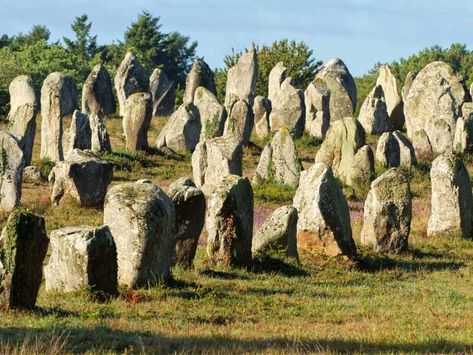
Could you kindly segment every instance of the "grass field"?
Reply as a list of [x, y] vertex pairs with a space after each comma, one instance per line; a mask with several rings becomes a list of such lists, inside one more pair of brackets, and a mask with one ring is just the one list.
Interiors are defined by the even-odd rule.
[[[0, 353], [118, 352], [123, 353], [239, 353], [373, 352], [454, 353], [473, 352], [473, 241], [453, 236], [446, 238], [426, 238], [426, 228], [430, 207], [430, 186], [427, 166], [413, 169], [411, 186], [414, 194], [413, 218], [409, 253], [397, 256], [381, 256], [359, 246], [359, 234], [362, 226], [363, 199], [349, 201], [353, 230], [361, 255], [360, 268], [348, 270], [330, 258], [301, 253], [300, 265], [275, 254], [255, 261], [252, 271], [215, 267], [207, 260], [203, 243], [199, 246], [194, 270], [173, 269], [173, 282], [168, 285], [134, 291], [122, 290], [118, 298], [102, 303], [91, 298], [85, 290], [65, 295], [40, 291], [36, 309], [31, 311], [13, 311], [2, 313], [0, 320]], [[148, 154], [125, 154], [120, 119], [109, 119], [107, 123], [115, 153], [106, 157], [116, 163], [113, 184], [147, 177], [164, 189], [179, 176], [192, 176], [190, 156], [169, 158], [157, 152]], [[101, 210], [81, 208], [69, 200], [55, 208], [49, 204], [49, 188], [46, 183], [41, 185], [23, 184], [22, 204], [45, 216], [48, 231], [61, 227], [82, 224], [101, 225], [103, 215]], [[271, 185], [255, 188], [255, 229], [277, 206], [290, 203], [295, 190], [283, 186]], [[311, 165], [318, 146], [305, 137], [297, 144], [305, 168]], [[256, 167], [260, 149], [253, 147], [244, 151], [244, 175], [251, 177]], [[149, 140], [152, 146], [165, 119], [153, 119]], [[39, 128], [34, 158], [39, 165]], [[469, 171], [473, 173], [473, 164], [468, 160]], [[1, 218], [2, 224], [8, 215], [3, 214]]]

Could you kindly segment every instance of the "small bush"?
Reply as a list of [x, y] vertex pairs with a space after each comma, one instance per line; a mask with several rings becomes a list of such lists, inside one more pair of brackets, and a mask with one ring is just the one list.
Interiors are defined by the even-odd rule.
[[301, 138], [295, 141], [296, 145], [296, 147], [306, 148], [319, 146], [322, 142], [323, 140], [320, 139], [312, 136], [305, 132], [304, 133], [301, 137]]
[[274, 183], [267, 183], [263, 184], [258, 184], [253, 186], [254, 197], [256, 202], [268, 203], [283, 204], [291, 204], [296, 191], [296, 187], [290, 185]]
[[41, 159], [39, 166], [40, 171], [43, 176], [48, 177], [52, 170], [55, 165], [55, 162], [51, 160], [52, 159], [46, 157], [46, 158]]

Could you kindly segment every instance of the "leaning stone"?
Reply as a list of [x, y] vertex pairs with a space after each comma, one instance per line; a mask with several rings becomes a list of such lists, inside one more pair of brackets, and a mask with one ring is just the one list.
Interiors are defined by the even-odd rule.
[[332, 174], [332, 170], [322, 162], [317, 162], [309, 169], [302, 172], [300, 182], [293, 201], [294, 207], [298, 210], [297, 239], [299, 247], [313, 253], [324, 253], [332, 257], [342, 256], [351, 259], [357, 256], [356, 247], [352, 235], [348, 205], [340, 185]]
[[463, 162], [460, 158], [453, 155], [440, 155], [434, 160], [430, 171], [432, 195], [431, 200], [431, 213], [428, 224], [427, 231], [427, 236], [455, 236], [472, 237], [473, 225], [473, 202], [472, 189], [468, 172]]
[[229, 113], [228, 117], [225, 122], [224, 135], [231, 135], [237, 138], [242, 145], [247, 146], [249, 143], [251, 134], [253, 117], [252, 110], [248, 105], [246, 101], [239, 100], [229, 107]]
[[82, 112], [88, 115], [95, 114], [103, 118], [104, 117], [115, 112], [116, 107], [115, 100], [112, 89], [112, 82], [109, 74], [106, 68], [101, 64], [97, 64], [90, 73], [85, 82], [82, 89]]
[[25, 166], [25, 162], [23, 153], [15, 137], [5, 131], [0, 130], [0, 174], [1, 178], [0, 183], [0, 209], [3, 211], [9, 212], [19, 205], [21, 196], [22, 176], [23, 170]]
[[235, 175], [222, 176], [216, 188], [209, 199], [208, 204], [206, 228], [208, 233], [207, 250], [207, 254], [212, 261], [228, 266], [251, 266], [252, 260], [253, 214], [253, 192], [249, 180]]
[[117, 293], [117, 255], [115, 243], [107, 225], [97, 228], [89, 226], [79, 226], [77, 227], [70, 227], [54, 230], [50, 233], [51, 251], [48, 264], [44, 267], [46, 291], [71, 292], [86, 289], [106, 295], [113, 295]]
[[395, 131], [393, 132], [387, 132], [382, 135], [381, 136], [378, 141], [376, 151], [376, 161], [383, 166], [388, 167], [397, 167], [402, 166], [409, 169], [411, 166], [416, 164], [416, 159], [414, 149], [411, 143], [404, 137], [400, 131]]
[[181, 178], [169, 186], [168, 195], [173, 201], [176, 212], [177, 231], [174, 237], [175, 242], [174, 263], [175, 264], [188, 269], [192, 266], [196, 251], [199, 238], [205, 222], [206, 201], [203, 193], [189, 178]]
[[198, 87], [204, 87], [208, 90], [213, 94], [216, 95], [216, 89], [214, 79], [214, 75], [212, 71], [208, 65], [202, 59], [198, 58], [194, 62], [192, 67], [186, 78], [186, 83], [183, 101], [184, 104], [192, 104], [195, 96], [195, 92]]
[[298, 259], [297, 244], [297, 228], [298, 214], [297, 209], [291, 206], [283, 206], [275, 210], [266, 220], [256, 233], [252, 243], [252, 253], [254, 258], [267, 253], [270, 251], [285, 250], [286, 256]]
[[0, 241], [2, 251], [0, 255], [0, 308], [6, 309], [17, 308], [33, 308], [35, 305], [42, 278], [42, 265], [48, 249], [49, 240], [46, 231], [44, 218], [31, 213], [26, 210], [20, 209], [11, 213], [1, 234]]
[[160, 109], [161, 104], [165, 101], [166, 96], [170, 95], [172, 90], [174, 82], [169, 79], [168, 78], [164, 71], [158, 68], [155, 68], [150, 77], [149, 82], [149, 87], [153, 104], [152, 105], [152, 116], [158, 116]]
[[148, 150], [148, 140], [147, 135], [152, 116], [152, 103], [150, 94], [146, 93], [136, 93], [129, 96], [126, 100], [123, 111], [123, 125], [126, 141], [126, 147], [129, 152], [134, 152], [140, 150]]
[[305, 131], [315, 138], [323, 139], [330, 125], [330, 91], [324, 81], [318, 79], [309, 84], [304, 94], [305, 110]]
[[392, 168], [373, 181], [365, 202], [364, 211], [364, 221], [361, 233], [361, 243], [364, 245], [372, 245], [375, 252], [388, 253], [399, 253], [407, 250], [412, 214], [412, 207], [411, 194], [408, 176], [398, 169]]
[[218, 101], [217, 97], [204, 87], [200, 87], [195, 91], [194, 104], [197, 109], [200, 119], [201, 125], [200, 140], [204, 140], [214, 138], [222, 135], [226, 118], [227, 118], [227, 113], [223, 105]]
[[391, 122], [393, 128], [399, 130], [403, 128], [404, 124], [403, 103], [401, 97], [398, 92], [397, 86], [397, 82], [395, 77], [392, 73], [388, 65], [381, 65], [379, 69], [379, 75], [376, 82], [376, 86], [381, 86], [383, 90], [386, 106], [387, 113]]
[[74, 199], [82, 206], [102, 206], [109, 185], [112, 179], [113, 171], [112, 165], [108, 162], [97, 157], [91, 152], [74, 149], [69, 155], [67, 160], [63, 162], [58, 162], [51, 172], [48, 178], [52, 191], [51, 198], [51, 202], [56, 205], [60, 203], [64, 196], [68, 196]]
[[254, 124], [255, 132], [259, 139], [263, 139], [267, 137], [270, 133], [270, 129], [269, 118], [271, 110], [271, 102], [265, 97], [261, 96], [257, 96], [254, 101], [253, 108]]
[[172, 200], [157, 186], [147, 182], [138, 182], [134, 183], [127, 183], [113, 186], [107, 193], [104, 210], [104, 224], [109, 226], [111, 232], [117, 248], [118, 272], [118, 284], [132, 288], [146, 287], [170, 280], [171, 275], [170, 270], [174, 248], [174, 237], [176, 229], [176, 220], [175, 211]]
[[225, 107], [229, 107], [232, 101], [237, 100], [241, 100], [246, 102], [251, 106], [253, 103], [256, 88], [257, 70], [257, 55], [254, 47], [239, 58], [236, 65], [228, 69], [225, 94]]
[[358, 120], [359, 120], [364, 129], [367, 134], [383, 134], [381, 133], [392, 131], [393, 127], [388, 112], [384, 92], [382, 86], [376, 85], [368, 95], [363, 103], [362, 107], [361, 107]]
[[20, 147], [23, 151], [26, 164], [31, 164], [32, 158], [35, 134], [36, 126], [36, 117], [37, 111], [36, 106], [29, 104], [25, 104], [12, 111], [11, 109], [8, 119], [8, 132], [16, 138]]

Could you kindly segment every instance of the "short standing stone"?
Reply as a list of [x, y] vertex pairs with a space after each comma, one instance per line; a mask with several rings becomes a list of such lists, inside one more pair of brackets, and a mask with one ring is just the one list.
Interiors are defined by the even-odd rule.
[[0, 184], [0, 209], [9, 212], [19, 205], [21, 195], [22, 175], [25, 164], [24, 155], [16, 139], [10, 134], [0, 129], [0, 163], [1, 169], [0, 173], [1, 177]]
[[149, 89], [151, 94], [153, 105], [152, 112], [152, 116], [158, 116], [161, 103], [163, 103], [167, 95], [172, 94], [173, 81], [169, 80], [167, 76], [163, 70], [156, 68], [152, 73], [149, 80]]
[[161, 131], [156, 141], [157, 148], [163, 148], [167, 147], [176, 152], [193, 152], [199, 140], [201, 132], [201, 123], [198, 109], [192, 104], [182, 104], [171, 116], [166, 124]]
[[223, 132], [225, 121], [227, 117], [227, 113], [223, 105], [218, 100], [216, 96], [204, 87], [200, 87], [195, 91], [194, 104], [197, 109], [200, 119], [201, 125], [200, 140], [203, 140], [221, 136]]
[[398, 253], [407, 250], [412, 214], [412, 207], [411, 194], [408, 176], [398, 169], [392, 168], [373, 181], [365, 202], [364, 211], [364, 221], [361, 233], [361, 243], [365, 245], [373, 245], [374, 251], [386, 253]]
[[169, 186], [168, 193], [174, 204], [176, 212], [177, 231], [175, 237], [175, 244], [174, 263], [185, 268], [191, 267], [195, 256], [199, 238], [205, 222], [206, 201], [203, 193], [189, 178], [181, 178]]
[[249, 180], [235, 175], [228, 175], [221, 178], [216, 188], [208, 200], [207, 221], [206, 227], [208, 232], [207, 253], [212, 261], [228, 266], [251, 266], [252, 258], [253, 216], [253, 192]]
[[241, 100], [246, 102], [251, 106], [253, 103], [256, 88], [257, 70], [257, 55], [254, 47], [239, 58], [236, 65], [228, 69], [225, 94], [225, 106], [227, 107], [235, 100]]
[[204, 87], [216, 96], [216, 90], [213, 72], [207, 64], [202, 59], [198, 58], [194, 62], [192, 67], [188, 75], [187, 74], [184, 96], [183, 100], [184, 104], [192, 104], [195, 96], [195, 92], [198, 87]]
[[111, 232], [117, 248], [118, 270], [118, 283], [131, 288], [135, 288], [151, 286], [163, 281], [168, 281], [171, 276], [170, 270], [174, 249], [174, 237], [176, 230], [176, 221], [175, 210], [172, 200], [158, 187], [147, 181], [114, 185], [107, 194], [104, 209], [104, 224], [109, 226]]
[[72, 114], [77, 106], [76, 102], [77, 98], [76, 86], [72, 79], [61, 73], [55, 72], [48, 75], [44, 81], [41, 90], [41, 115], [42, 119], [41, 132], [41, 158], [49, 158], [55, 161], [60, 161], [64, 159], [62, 142], [63, 136], [63, 117]]
[[421, 130], [417, 131], [413, 134], [412, 141], [415, 153], [416, 159], [421, 162], [428, 162], [432, 161], [433, 157], [432, 147], [428, 136], [425, 130], [421, 129]]
[[378, 141], [376, 151], [376, 161], [386, 167], [397, 167], [402, 166], [408, 168], [416, 164], [416, 159], [413, 146], [406, 137], [404, 137], [400, 131], [395, 131], [393, 132], [387, 132], [382, 135], [381, 136]]
[[31, 164], [32, 158], [35, 134], [36, 126], [36, 117], [37, 111], [36, 107], [30, 104], [24, 104], [16, 109], [14, 112], [10, 111], [8, 118], [9, 123], [8, 128], [8, 132], [12, 134], [17, 140], [20, 147], [23, 151], [26, 164]]
[[352, 235], [348, 205], [340, 185], [334, 177], [330, 168], [320, 161], [314, 164], [310, 169], [302, 172], [300, 182], [293, 201], [293, 205], [298, 211], [297, 236], [298, 247], [318, 254], [322, 252], [332, 257], [343, 256], [351, 259], [357, 256], [356, 247]]
[[89, 117], [89, 122], [91, 133], [91, 150], [94, 152], [111, 152], [112, 150], [109, 135], [106, 127], [103, 121], [102, 117], [96, 114], [91, 114]]
[[38, 292], [40, 287], [42, 276], [42, 265], [47, 252], [49, 240], [47, 237], [44, 218], [31, 213], [22, 209], [18, 209], [11, 213], [3, 230], [0, 239], [1, 248], [0, 267], [0, 308], [31, 308], [35, 306]]
[[297, 226], [298, 216], [297, 209], [291, 206], [283, 206], [275, 210], [267, 219], [255, 234], [252, 244], [252, 252], [253, 256], [258, 256], [266, 253], [270, 251], [275, 251], [282, 249], [286, 251], [286, 256], [298, 259], [297, 244]]
[[91, 150], [91, 131], [89, 119], [86, 114], [84, 114], [76, 110], [72, 116], [71, 124], [69, 129], [65, 135], [66, 146], [64, 152], [66, 160], [68, 156], [74, 149], [87, 150]]
[[258, 183], [262, 181], [273, 182], [295, 186], [299, 184], [299, 179], [302, 167], [296, 148], [291, 136], [288, 132], [283, 130], [276, 133], [272, 140], [266, 145], [261, 155], [260, 160], [255, 173], [254, 182]]
[[472, 189], [468, 172], [463, 162], [460, 158], [453, 155], [440, 155], [433, 161], [430, 173], [432, 194], [431, 201], [431, 212], [426, 233], [430, 236], [458, 236], [471, 237], [473, 229], [473, 202]]
[[125, 115], [125, 104], [128, 97], [133, 94], [141, 92], [147, 92], [149, 88], [149, 80], [143, 68], [137, 58], [132, 53], [128, 52], [118, 68], [114, 80], [114, 82], [118, 100], [120, 117]]
[[427, 132], [434, 156], [437, 156], [443, 154], [449, 154], [453, 152], [453, 146], [454, 134], [455, 126], [453, 126], [453, 133], [452, 131], [452, 127], [448, 124], [446, 120], [440, 119], [435, 119], [432, 123]]
[[269, 117], [271, 110], [271, 102], [265, 97], [261, 96], [257, 96], [254, 101], [253, 107], [254, 123], [255, 132], [259, 139], [263, 139], [267, 137], [270, 131]]
[[95, 114], [104, 117], [114, 112], [116, 107], [115, 100], [112, 89], [112, 82], [109, 74], [106, 68], [101, 64], [97, 64], [93, 69], [87, 78], [82, 89], [82, 112], [88, 115]]
[[123, 125], [126, 141], [126, 147], [129, 152], [134, 152], [138, 150], [148, 150], [148, 140], [147, 135], [152, 116], [152, 103], [150, 94], [146, 93], [136, 93], [129, 96], [124, 104], [123, 119]]
[[56, 205], [60, 203], [64, 196], [69, 196], [76, 200], [80, 205], [87, 206], [102, 206], [109, 185], [112, 179], [113, 171], [112, 165], [108, 162], [100, 159], [89, 151], [82, 151], [75, 148], [69, 155], [66, 161], [60, 162], [53, 168], [49, 177], [49, 182], [52, 189], [51, 202]]
[[330, 91], [324, 81], [320, 79], [317, 79], [309, 84], [304, 94], [305, 108], [305, 131], [314, 137], [321, 139], [323, 139], [330, 125]]
[[117, 294], [117, 256], [115, 243], [108, 227], [104, 226], [97, 228], [89, 226], [79, 226], [77, 227], [70, 227], [54, 230], [50, 233], [51, 251], [48, 264], [44, 267], [46, 291], [71, 292], [87, 288], [94, 292], [99, 292], [108, 295]]
[[383, 134], [381, 133], [392, 131], [392, 124], [388, 114], [384, 92], [382, 86], [376, 85], [366, 98], [360, 110], [359, 118], [358, 118], [366, 133], [371, 134]]
[[453, 145], [454, 151], [460, 153], [469, 152], [473, 152], [473, 103], [469, 102], [465, 102], [462, 107], [462, 116], [457, 119]]
[[247, 102], [242, 100], [238, 100], [228, 107], [229, 113], [228, 117], [225, 122], [224, 135], [231, 135], [237, 138], [241, 144], [245, 146], [249, 144], [251, 134], [253, 118], [253, 114], [252, 109], [248, 106]]
[[398, 92], [397, 86], [397, 82], [395, 77], [392, 73], [388, 65], [382, 65], [379, 69], [379, 75], [377, 79], [376, 85], [382, 87], [384, 95], [386, 106], [387, 113], [390, 119], [393, 128], [398, 130], [402, 129], [404, 124], [403, 103], [401, 97]]

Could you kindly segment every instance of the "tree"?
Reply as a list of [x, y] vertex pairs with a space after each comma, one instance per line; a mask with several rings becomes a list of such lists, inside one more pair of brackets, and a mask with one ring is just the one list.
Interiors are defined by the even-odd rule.
[[75, 34], [75, 39], [71, 39], [64, 37], [63, 39], [66, 46], [66, 49], [74, 55], [78, 56], [80, 60], [85, 61], [89, 60], [94, 57], [97, 52], [97, 36], [91, 36], [90, 32], [91, 32], [92, 23], [88, 21], [88, 16], [85, 14], [76, 17], [72, 23], [71, 28]]

